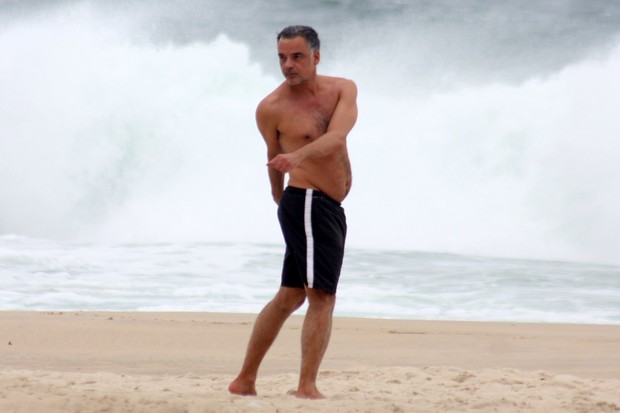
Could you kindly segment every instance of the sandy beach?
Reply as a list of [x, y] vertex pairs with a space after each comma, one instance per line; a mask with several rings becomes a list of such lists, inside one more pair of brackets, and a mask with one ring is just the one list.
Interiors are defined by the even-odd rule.
[[319, 388], [328, 396], [328, 400], [314, 401], [299, 400], [288, 394], [296, 385], [300, 352], [299, 338], [302, 316], [295, 316], [288, 321], [262, 367], [257, 385], [258, 397], [241, 397], [228, 394], [226, 388], [240, 366], [255, 315], [208, 313], [6, 312], [0, 312], [0, 413], [136, 412], [167, 413], [239, 412], [620, 412], [620, 326], [422, 321], [336, 318], [331, 342], [320, 375]]

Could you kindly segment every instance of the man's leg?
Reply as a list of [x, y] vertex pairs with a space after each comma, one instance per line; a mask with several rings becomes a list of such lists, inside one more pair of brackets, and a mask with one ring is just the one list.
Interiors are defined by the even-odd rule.
[[274, 298], [268, 303], [257, 317], [249, 342], [244, 362], [241, 371], [237, 377], [229, 386], [229, 391], [234, 394], [243, 395], [256, 395], [255, 383], [259, 367], [264, 357], [274, 341], [287, 318], [304, 303], [306, 295], [305, 289], [284, 287], [280, 287], [280, 289]]
[[318, 399], [324, 397], [318, 390], [316, 386], [316, 381], [320, 365], [328, 345], [330, 337], [332, 324], [332, 316], [335, 305], [336, 298], [335, 294], [330, 294], [321, 290], [307, 288], [306, 291], [309, 303], [302, 330], [302, 361], [299, 384], [296, 396], [302, 398]]

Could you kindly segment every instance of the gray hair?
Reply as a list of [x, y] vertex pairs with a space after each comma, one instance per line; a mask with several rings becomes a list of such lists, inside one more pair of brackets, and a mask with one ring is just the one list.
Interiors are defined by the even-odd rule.
[[312, 28], [308, 26], [295, 25], [286, 27], [277, 35], [277, 41], [283, 38], [286, 39], [291, 39], [295, 37], [300, 36], [304, 38], [312, 51], [320, 51], [320, 41], [317, 32]]

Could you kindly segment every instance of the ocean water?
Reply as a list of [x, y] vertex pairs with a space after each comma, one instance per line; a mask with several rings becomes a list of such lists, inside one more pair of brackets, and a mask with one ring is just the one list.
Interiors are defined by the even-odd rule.
[[[87, 310], [130, 311], [200, 311], [257, 313], [277, 291], [283, 251], [281, 245], [228, 243], [70, 244], [6, 236], [0, 239], [0, 310], [35, 310], [58, 311]], [[620, 270], [617, 266], [465, 256], [452, 254], [349, 249], [343, 269], [335, 314], [339, 316], [408, 319], [502, 321], [620, 324], [620, 289], [618, 285]]]
[[265, 149], [254, 123], [255, 104], [281, 82], [275, 51], [275, 35], [285, 24], [315, 25], [323, 41], [319, 72], [352, 78], [358, 84], [360, 118], [348, 139], [355, 183], [345, 206], [349, 223], [348, 249], [337, 311], [341, 314], [367, 317], [620, 323], [620, 122], [616, 108], [620, 95], [620, 3], [600, 0], [486, 1], [320, 1], [301, 5], [293, 1], [197, 1], [0, 1], [0, 309], [258, 311], [277, 286], [282, 243], [265, 169]]

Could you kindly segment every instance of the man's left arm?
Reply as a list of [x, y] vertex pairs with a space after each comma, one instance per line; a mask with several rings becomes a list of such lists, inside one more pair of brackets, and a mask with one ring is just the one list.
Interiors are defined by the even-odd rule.
[[342, 79], [343, 84], [340, 97], [329, 124], [326, 133], [322, 135], [310, 144], [304, 146], [293, 152], [286, 154], [281, 154], [272, 159], [268, 165], [284, 173], [288, 172], [296, 167], [308, 158], [323, 157], [341, 150], [345, 147], [347, 136], [355, 124], [357, 119], [357, 89], [355, 83], [350, 80]]

